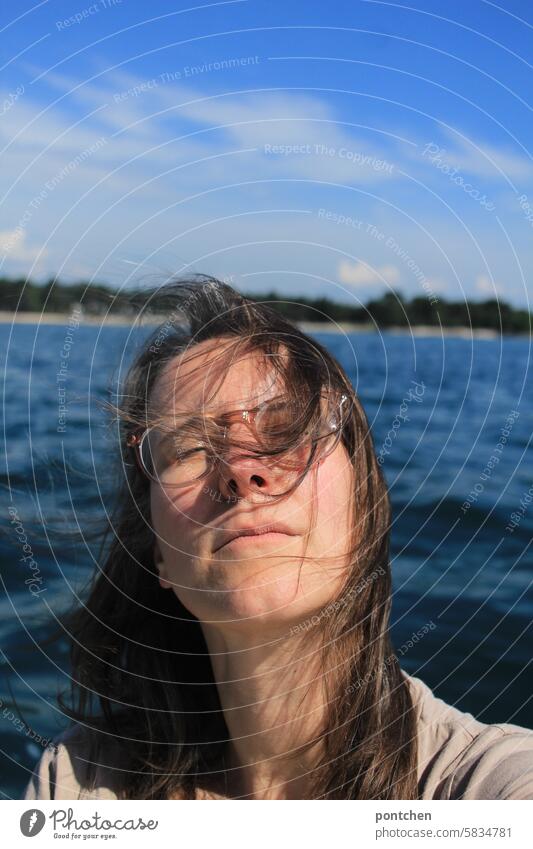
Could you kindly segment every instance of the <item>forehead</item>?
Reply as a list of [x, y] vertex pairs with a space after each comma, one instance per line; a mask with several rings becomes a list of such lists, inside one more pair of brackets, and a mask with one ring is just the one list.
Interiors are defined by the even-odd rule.
[[219, 338], [214, 340], [207, 340], [193, 346], [167, 363], [155, 382], [150, 399], [150, 407], [160, 412], [178, 413], [202, 410], [226, 410], [252, 407], [272, 397], [285, 391], [281, 377], [266, 354], [258, 351], [243, 350], [232, 340]]

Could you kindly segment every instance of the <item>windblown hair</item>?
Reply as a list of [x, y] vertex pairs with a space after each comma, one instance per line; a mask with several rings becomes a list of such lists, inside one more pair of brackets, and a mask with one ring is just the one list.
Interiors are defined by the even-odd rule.
[[150, 518], [150, 482], [134, 463], [125, 438], [135, 424], [145, 424], [152, 387], [166, 365], [186, 350], [189, 357], [198, 343], [223, 337], [242, 351], [264, 354], [282, 377], [287, 392], [304, 399], [331, 388], [346, 394], [352, 403], [340, 436], [353, 466], [353, 529], [346, 583], [328, 607], [330, 614], [320, 618], [321, 667], [327, 689], [327, 718], [322, 734], [325, 755], [312, 776], [311, 799], [418, 799], [416, 718], [409, 688], [389, 639], [391, 580], [389, 556], [390, 506], [387, 488], [376, 455], [365, 412], [343, 368], [327, 350], [263, 302], [251, 301], [211, 276], [197, 275], [163, 285], [154, 296], [149, 308], [168, 318], [150, 337], [134, 361], [121, 388], [117, 421], [121, 442], [122, 483], [115, 510], [108, 519], [106, 559], [94, 578], [85, 604], [65, 620], [71, 646], [72, 692], [60, 698], [61, 708], [76, 722], [96, 730], [103, 748], [110, 738], [119, 745], [127, 767], [120, 775], [119, 798], [166, 799], [178, 790], [181, 798], [194, 798], [205, 776], [220, 771], [229, 737], [201, 625], [172, 592], [161, 589], [154, 561], [155, 537]]

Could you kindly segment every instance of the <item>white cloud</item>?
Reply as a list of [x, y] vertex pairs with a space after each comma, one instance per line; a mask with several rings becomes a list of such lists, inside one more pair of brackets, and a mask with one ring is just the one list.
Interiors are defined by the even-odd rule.
[[390, 265], [385, 265], [374, 268], [366, 263], [362, 262], [351, 263], [346, 260], [342, 260], [339, 265], [338, 270], [338, 276], [339, 282], [353, 286], [362, 286], [379, 283], [384, 284], [391, 284], [397, 282], [400, 276], [399, 270], [394, 266]]
[[42, 260], [46, 255], [48, 251], [40, 246], [34, 246], [26, 245], [26, 233], [24, 229], [18, 227], [8, 230], [0, 231], [0, 252], [6, 255], [14, 262], [32, 263], [38, 256]]
[[500, 296], [500, 297], [504, 294], [500, 287], [496, 285], [494, 281], [490, 279], [487, 275], [482, 274], [477, 276], [475, 283], [476, 290], [481, 293], [494, 298]]

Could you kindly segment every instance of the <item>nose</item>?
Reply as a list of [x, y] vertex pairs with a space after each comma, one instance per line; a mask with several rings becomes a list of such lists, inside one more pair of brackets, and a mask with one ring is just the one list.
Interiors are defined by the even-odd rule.
[[[228, 442], [225, 449], [221, 452], [217, 466], [218, 482], [218, 489], [225, 498], [233, 500], [242, 498], [253, 501], [254, 497], [258, 500], [262, 500], [265, 496], [282, 492], [289, 487], [284, 486], [283, 475], [280, 469], [276, 468], [275, 460], [254, 455], [253, 451], [257, 444], [248, 422], [234, 422], [226, 431]], [[230, 438], [241, 442], [240, 447], [231, 443]], [[248, 453], [245, 446], [251, 448]]]
[[227, 500], [241, 498], [251, 500], [256, 496], [262, 497], [282, 491], [283, 487], [280, 483], [280, 475], [273, 469], [268, 467], [259, 457], [247, 456], [233, 452], [232, 455], [220, 459], [218, 465], [218, 489]]
[[[243, 499], [261, 501], [267, 496], [274, 496], [288, 492], [295, 481], [299, 471], [303, 471], [306, 464], [307, 448], [304, 444], [297, 450], [292, 452], [289, 463], [281, 461], [276, 456], [264, 457], [246, 453], [245, 449], [229, 444], [226, 451], [220, 453], [217, 465], [218, 488], [222, 495], [229, 500]], [[235, 423], [232, 428], [232, 435], [242, 439], [252, 449], [257, 446], [247, 427], [240, 423]]]

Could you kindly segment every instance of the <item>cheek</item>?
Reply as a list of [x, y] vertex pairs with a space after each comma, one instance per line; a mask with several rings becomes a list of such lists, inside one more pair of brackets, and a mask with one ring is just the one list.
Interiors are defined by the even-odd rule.
[[151, 510], [152, 526], [162, 554], [168, 551], [172, 559], [176, 560], [194, 553], [194, 541], [203, 521], [200, 513], [202, 501], [197, 492], [190, 489], [179, 492], [166, 491], [159, 487], [153, 486], [151, 494]]
[[315, 489], [317, 494], [316, 502], [317, 506], [317, 531], [321, 538], [324, 548], [329, 547], [332, 553], [337, 553], [349, 545], [353, 518], [351, 509], [353, 482], [353, 470], [344, 447], [340, 445], [319, 467], [316, 477]]

